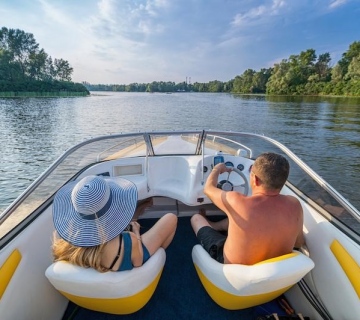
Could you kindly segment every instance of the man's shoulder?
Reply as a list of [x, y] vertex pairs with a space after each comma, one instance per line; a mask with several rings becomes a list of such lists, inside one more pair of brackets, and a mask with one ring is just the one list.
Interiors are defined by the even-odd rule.
[[299, 200], [299, 199], [294, 196], [290, 195], [283, 195], [284, 199], [285, 199], [295, 205], [301, 206], [301, 204]]
[[239, 192], [235, 191], [230, 191], [228, 192], [227, 193], [227, 197], [228, 201], [241, 201], [246, 199], [250, 197], [246, 196]]
[[284, 210], [289, 211], [287, 212], [292, 212], [292, 214], [294, 214], [298, 216], [301, 216], [303, 212], [301, 203], [300, 203], [299, 199], [293, 196], [289, 195], [284, 195]]
[[246, 196], [238, 192], [234, 191], [230, 191], [226, 193], [226, 203], [227, 201], [229, 205], [237, 211], [243, 211], [240, 209], [244, 206], [246, 206], [246, 202], [249, 197]]

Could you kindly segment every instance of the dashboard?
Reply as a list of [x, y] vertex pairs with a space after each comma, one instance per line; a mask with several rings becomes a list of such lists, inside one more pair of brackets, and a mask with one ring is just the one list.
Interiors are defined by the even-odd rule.
[[211, 171], [216, 164], [222, 162], [228, 167], [234, 169], [229, 173], [219, 174], [218, 187], [224, 190], [232, 190], [240, 192], [244, 194], [252, 192], [248, 185], [249, 177], [249, 173], [253, 160], [240, 156], [219, 153], [215, 155], [206, 155], [203, 157], [199, 155], [184, 156], [180, 155], [170, 156], [143, 157], [125, 158], [113, 160], [96, 164], [85, 171], [77, 178], [79, 179], [88, 175], [101, 175], [113, 180], [124, 178], [129, 180], [136, 184], [139, 195], [139, 199], [147, 198], [153, 196], [160, 196], [172, 198], [191, 206], [202, 204], [211, 203], [203, 191], [204, 185]]

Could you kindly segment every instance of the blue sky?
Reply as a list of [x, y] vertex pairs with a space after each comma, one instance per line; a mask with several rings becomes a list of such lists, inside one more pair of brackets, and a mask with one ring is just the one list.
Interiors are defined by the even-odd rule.
[[308, 49], [315, 49], [317, 54], [329, 52], [334, 65], [353, 41], [360, 41], [360, 0], [60, 0], [1, 0], [0, 5], [0, 27], [19, 29], [33, 34], [37, 42], [52, 58], [61, 58], [67, 60], [74, 69], [72, 80], [78, 82], [87, 81], [94, 84], [128, 84], [134, 82], [171, 81], [180, 82], [191, 76], [191, 82], [207, 82], [213, 80], [227, 81], [242, 73], [249, 68], [256, 70], [269, 67], [293, 54], [297, 54]]

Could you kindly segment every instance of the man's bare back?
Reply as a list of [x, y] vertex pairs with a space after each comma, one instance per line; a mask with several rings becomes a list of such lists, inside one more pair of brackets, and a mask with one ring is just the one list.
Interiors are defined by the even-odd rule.
[[251, 265], [264, 260], [292, 252], [294, 246], [299, 247], [303, 245], [304, 241], [302, 229], [303, 225], [303, 214], [300, 202], [294, 197], [279, 194], [288, 176], [289, 168], [287, 160], [283, 157], [275, 154], [267, 153], [260, 156], [255, 162], [250, 175], [251, 196], [246, 196], [234, 191], [227, 192], [217, 188], [218, 175], [229, 170], [224, 164], [217, 164], [207, 179], [204, 189], [205, 194], [211, 199], [213, 203], [227, 215], [227, 220], [217, 223], [212, 223], [200, 214], [195, 214], [191, 220], [192, 226], [196, 234], [203, 227], [207, 226], [219, 231], [226, 228], [228, 232], [223, 251], [223, 263], [235, 263]]
[[302, 234], [302, 228], [303, 222], [301, 205], [296, 199], [290, 196], [280, 195], [271, 196], [259, 194], [248, 197], [235, 193], [228, 193], [227, 197], [233, 210], [229, 210], [228, 215], [229, 219], [228, 236], [224, 246], [224, 263], [237, 263], [250, 265], [264, 260], [282, 255], [291, 252], [296, 243], [299, 234]]

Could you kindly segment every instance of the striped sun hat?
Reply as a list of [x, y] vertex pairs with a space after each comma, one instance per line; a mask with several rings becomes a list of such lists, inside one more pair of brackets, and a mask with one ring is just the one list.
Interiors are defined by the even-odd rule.
[[60, 189], [54, 197], [53, 208], [53, 216], [54, 226], [61, 238], [76, 246], [85, 247], [95, 246], [110, 241], [121, 233], [129, 224], [134, 214], [136, 208], [138, 195], [136, 187], [133, 183], [125, 179], [119, 178], [112, 180], [105, 179], [99, 176], [88, 176], [78, 182], [74, 181], [67, 184]]

